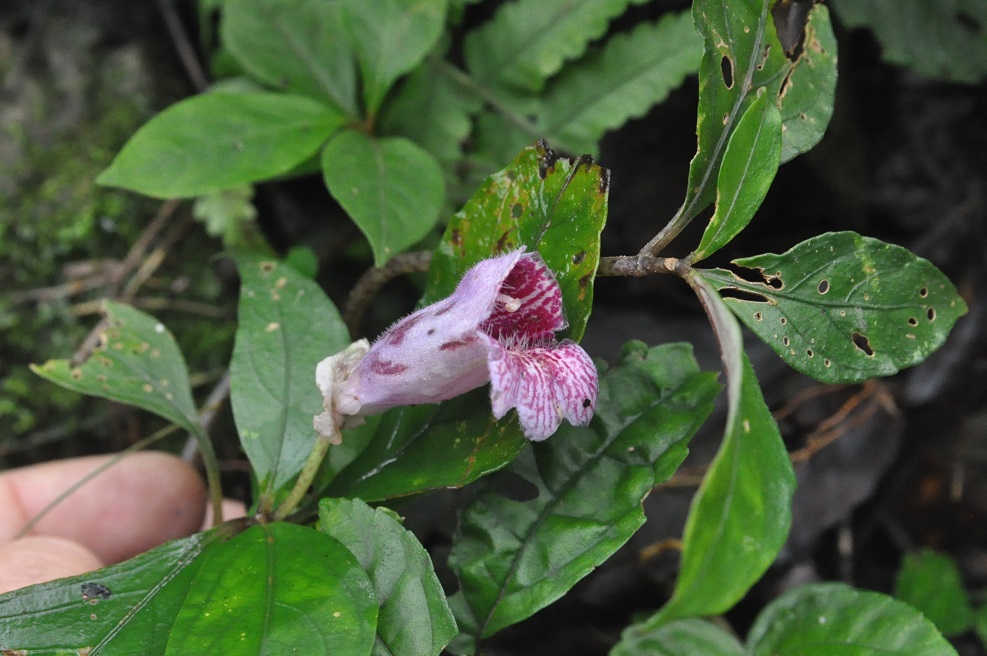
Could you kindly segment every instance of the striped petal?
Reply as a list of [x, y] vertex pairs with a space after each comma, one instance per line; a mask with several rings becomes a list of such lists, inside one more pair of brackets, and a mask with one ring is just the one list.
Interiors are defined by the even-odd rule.
[[522, 428], [527, 438], [534, 441], [544, 440], [556, 431], [563, 417], [576, 426], [587, 425], [593, 416], [598, 390], [598, 375], [594, 364], [584, 350], [572, 341], [566, 340], [557, 345], [516, 350], [509, 350], [492, 339], [489, 361], [492, 411], [495, 417], [500, 419], [512, 408], [516, 408]]

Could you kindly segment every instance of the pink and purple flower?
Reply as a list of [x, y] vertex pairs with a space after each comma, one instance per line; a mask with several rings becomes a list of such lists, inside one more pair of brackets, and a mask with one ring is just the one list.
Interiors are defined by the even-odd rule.
[[453, 294], [402, 319], [385, 331], [371, 347], [363, 340], [318, 364], [316, 380], [325, 398], [325, 413], [314, 418], [316, 429], [323, 434], [350, 418], [372, 415], [396, 406], [438, 402], [449, 399], [490, 382], [493, 415], [499, 419], [515, 407], [526, 438], [540, 442], [554, 433], [564, 418], [576, 426], [588, 425], [594, 413], [599, 381], [595, 365], [583, 349], [571, 340], [556, 341], [555, 333], [567, 326], [563, 311], [561, 290], [555, 278], [538, 254], [519, 250], [479, 262], [466, 273]]

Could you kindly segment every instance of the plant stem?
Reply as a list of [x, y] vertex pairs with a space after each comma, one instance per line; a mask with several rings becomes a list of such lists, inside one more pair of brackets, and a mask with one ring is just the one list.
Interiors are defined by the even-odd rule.
[[223, 511], [222, 507], [223, 499], [218, 461], [211, 442], [204, 428], [200, 425], [194, 435], [198, 443], [206, 476], [213, 513], [213, 526], [223, 523]]
[[366, 309], [382, 287], [388, 282], [398, 276], [418, 272], [427, 272], [432, 255], [431, 251], [417, 251], [397, 254], [393, 257], [382, 267], [375, 267], [368, 270], [362, 275], [350, 292], [343, 313], [343, 319], [351, 335], [357, 335]]
[[613, 276], [638, 277], [662, 273], [671, 273], [682, 276], [687, 266], [687, 262], [671, 257], [667, 258], [644, 255], [628, 256], [601, 257], [597, 271], [597, 277], [609, 277]]
[[313, 481], [330, 447], [334, 442], [339, 443], [332, 437], [339, 437], [338, 430], [336, 435], [331, 437], [318, 433], [314, 446], [299, 475], [295, 485], [288, 496], [276, 510], [270, 518], [274, 521], [282, 521], [296, 509], [307, 492]]

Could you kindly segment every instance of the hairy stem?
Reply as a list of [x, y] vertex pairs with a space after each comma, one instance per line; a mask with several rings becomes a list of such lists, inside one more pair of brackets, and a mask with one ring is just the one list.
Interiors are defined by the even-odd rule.
[[318, 434], [312, 450], [302, 469], [294, 486], [288, 496], [276, 510], [270, 518], [274, 521], [282, 521], [296, 509], [309, 489], [330, 447], [334, 442], [338, 444], [341, 437], [337, 431], [336, 435], [330, 436]]
[[430, 251], [419, 251], [398, 254], [393, 257], [382, 267], [375, 267], [368, 270], [362, 275], [350, 292], [343, 313], [343, 319], [351, 335], [357, 335], [364, 315], [371, 302], [383, 285], [398, 276], [411, 273], [427, 271], [432, 255]]

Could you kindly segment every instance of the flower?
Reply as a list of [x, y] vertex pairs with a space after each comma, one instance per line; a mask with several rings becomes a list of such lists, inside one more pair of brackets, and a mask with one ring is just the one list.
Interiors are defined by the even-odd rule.
[[556, 279], [537, 253], [525, 253], [523, 248], [478, 263], [465, 274], [453, 294], [402, 319], [390, 327], [367, 350], [365, 340], [318, 364], [316, 379], [325, 399], [325, 413], [316, 417], [316, 429], [325, 435], [331, 423], [339, 426], [346, 418], [372, 415], [396, 406], [444, 401], [490, 382], [491, 411], [500, 420], [511, 408], [516, 408], [525, 437], [539, 442], [554, 433], [563, 418], [575, 425], [587, 425], [593, 416], [598, 389], [597, 369], [585, 351], [571, 340], [556, 341], [555, 333], [568, 325], [563, 315], [561, 291]]

